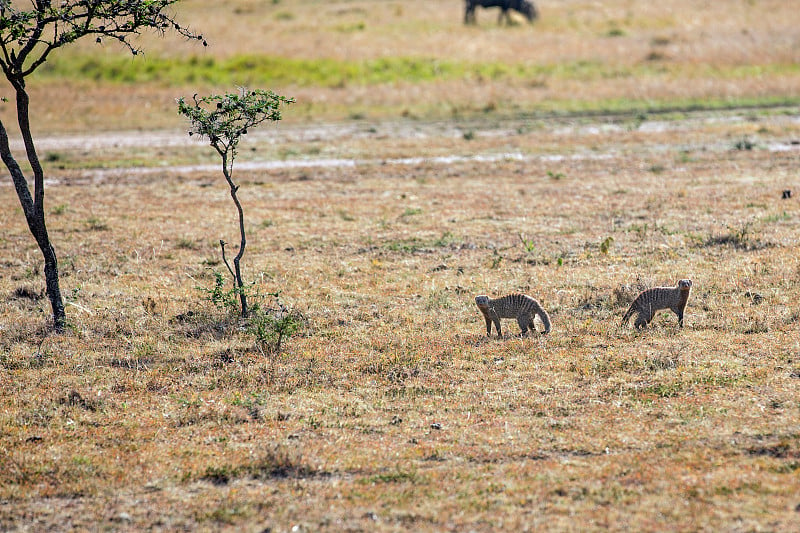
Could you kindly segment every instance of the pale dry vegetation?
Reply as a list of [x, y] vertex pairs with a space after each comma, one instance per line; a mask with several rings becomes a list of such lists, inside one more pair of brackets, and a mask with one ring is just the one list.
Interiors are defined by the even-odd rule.
[[[774, 114], [627, 123], [562, 122], [503, 129], [469, 123], [470, 139], [423, 127], [404, 140], [344, 127], [327, 132], [343, 154], [398, 155], [399, 146], [423, 159], [394, 163], [240, 171], [251, 233], [250, 274], [264, 291], [284, 289], [283, 297], [309, 317], [308, 325], [274, 362], [260, 357], [249, 339], [221, 329], [222, 316], [201, 298], [219, 264], [216, 241], [232, 230], [231, 206], [215, 169], [147, 173], [55, 171], [50, 224], [60, 255], [71, 326], [66, 336], [48, 336], [37, 262], [10, 187], [1, 187], [7, 220], [2, 242], [2, 457], [0, 522], [5, 527], [204, 527], [370, 529], [622, 528], [645, 529], [790, 529], [798, 525], [800, 446], [798, 379], [800, 273], [797, 200], [779, 198], [795, 177], [800, 129], [791, 115]], [[551, 314], [555, 328], [549, 337], [486, 339], [474, 295], [515, 290], [536, 295]], [[671, 282], [689, 276], [696, 283], [683, 331], [666, 312], [644, 334], [617, 327], [619, 318], [638, 289]], [[301, 150], [308, 145], [277, 128], [264, 151]], [[445, 163], [427, 157], [445, 153], [484, 157]]]
[[[144, 36], [145, 57], [131, 58], [111, 44], [84, 43], [52, 61], [59, 74], [42, 76], [28, 87], [39, 110], [32, 118], [37, 129], [73, 132], [89, 128], [124, 129], [180, 127], [173, 105], [176, 96], [231, 90], [234, 84], [267, 88], [296, 97], [299, 103], [287, 121], [353, 118], [410, 117], [424, 119], [492, 113], [509, 114], [702, 105], [722, 106], [758, 102], [796, 103], [800, 58], [800, 11], [783, 0], [740, 0], [719, 4], [697, 0], [678, 0], [664, 4], [624, 0], [597, 3], [578, 0], [538, 1], [541, 17], [534, 25], [496, 26], [496, 10], [479, 10], [477, 27], [463, 26], [463, 2], [457, 0], [357, 1], [256, 1], [212, 2], [189, 0], [178, 4], [181, 19], [205, 35], [210, 45]], [[155, 81], [85, 81], [80, 72], [102, 60], [116, 60], [114, 71], [155, 64], [166, 73]], [[372, 69], [387, 69], [382, 81], [365, 79], [350, 71], [369, 61], [383, 61]], [[209, 61], [216, 66], [193, 78], [187, 75]], [[271, 68], [257, 66], [260, 57], [278, 59]], [[395, 70], [403, 60], [418, 66], [420, 70]], [[220, 79], [215, 72], [229, 69], [230, 75]], [[324, 84], [302, 81], [310, 77]], [[62, 103], [70, 102], [67, 114]]]
[[[496, 13], [480, 11], [478, 27], [464, 28], [460, 2], [188, 1], [177, 5], [212, 44], [208, 52], [221, 61], [243, 53], [359, 61], [388, 56], [590, 66], [581, 72], [537, 80], [460, 78], [361, 85], [265, 87], [299, 98], [282, 123], [247, 136], [236, 164], [249, 234], [246, 275], [262, 293], [276, 291], [308, 321], [277, 358], [265, 358], [235, 322], [204, 299], [220, 264], [218, 239], [235, 240], [235, 214], [215, 160], [180, 130], [174, 99], [208, 87], [97, 82], [46, 76], [30, 86], [48, 184], [48, 224], [59, 258], [70, 326], [66, 335], [51, 335], [37, 252], [8, 179], [0, 190], [0, 530], [102, 529], [370, 530], [795, 530], [800, 528], [800, 261], [797, 169], [800, 158], [800, 125], [794, 107], [665, 114], [644, 113], [636, 102], [752, 99], [758, 105], [797, 96], [797, 10], [786, 1], [727, 2], [723, 13], [711, 2], [679, 0], [666, 6], [632, 1], [538, 3], [543, 18], [533, 26], [495, 27]], [[523, 291], [539, 299], [554, 321], [549, 337], [488, 339], [473, 296]], [[660, 313], [646, 332], [617, 327], [636, 291], [687, 277], [695, 283], [682, 330], [670, 313]], [[604, 110], [610, 98], [624, 101], [629, 112], [600, 116], [530, 115], [531, 111]], [[148, 43], [150, 58], [207, 53], [169, 41]], [[97, 125], [110, 130], [144, 129], [137, 133], [93, 134]]]

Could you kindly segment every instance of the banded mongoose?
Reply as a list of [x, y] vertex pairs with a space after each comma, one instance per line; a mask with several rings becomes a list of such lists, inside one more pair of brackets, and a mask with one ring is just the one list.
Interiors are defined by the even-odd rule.
[[638, 313], [634, 326], [638, 329], [647, 327], [656, 312], [660, 310], [669, 309], [677, 315], [679, 327], [683, 327], [684, 310], [686, 306], [692, 286], [692, 281], [688, 279], [680, 279], [674, 287], [655, 287], [642, 291], [633, 302], [623, 317], [621, 327], [626, 324], [634, 313]]
[[478, 295], [475, 300], [477, 306], [485, 318], [487, 331], [487, 336], [491, 336], [491, 325], [494, 323], [498, 336], [502, 336], [500, 318], [515, 318], [521, 329], [521, 336], [525, 335], [529, 328], [533, 333], [537, 331], [533, 323], [533, 314], [538, 315], [544, 326], [543, 335], [551, 332], [551, 323], [547, 313], [534, 298], [521, 294], [511, 294], [500, 298], [492, 299], [485, 295]]

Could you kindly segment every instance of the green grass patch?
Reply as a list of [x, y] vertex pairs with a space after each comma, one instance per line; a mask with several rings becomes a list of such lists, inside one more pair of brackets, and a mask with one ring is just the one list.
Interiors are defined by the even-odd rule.
[[[83, 79], [126, 84], [133, 83], [154, 83], [176, 86], [199, 83], [220, 84], [284, 85], [332, 87], [386, 83], [402, 80], [418, 82], [444, 78], [452, 79], [467, 76], [469, 71], [468, 65], [430, 59], [404, 58], [386, 58], [363, 61], [342, 61], [331, 59], [294, 59], [268, 56], [240, 55], [221, 61], [212, 57], [168, 58], [144, 58], [81, 56], [67, 57], [63, 55], [42, 67], [40, 75], [44, 78]], [[491, 67], [483, 66], [477, 70], [496, 77], [501, 71], [494, 71]]]
[[749, 65], [726, 67], [711, 67], [665, 63], [642, 63], [630, 66], [611, 65], [600, 61], [580, 60], [547, 64], [482, 62], [470, 62], [413, 57], [389, 57], [366, 60], [349, 61], [326, 58], [300, 59], [260, 55], [238, 55], [225, 59], [195, 56], [184, 58], [107, 56], [62, 54], [43, 65], [37, 75], [43, 78], [102, 81], [126, 84], [153, 83], [175, 86], [202, 83], [216, 84], [281, 85], [335, 87], [392, 83], [402, 81], [415, 83], [439, 80], [474, 79], [483, 80], [570, 79], [585, 81], [632, 77], [682, 77], [690, 79], [712, 75], [719, 79], [742, 79], [756, 76], [800, 73], [800, 65], [788, 64]]

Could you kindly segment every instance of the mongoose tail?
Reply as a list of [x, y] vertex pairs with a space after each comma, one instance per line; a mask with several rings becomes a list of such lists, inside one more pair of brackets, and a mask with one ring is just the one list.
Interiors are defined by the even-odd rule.
[[636, 309], [632, 304], [622, 318], [622, 320], [620, 326], [625, 326], [629, 321], [632, 316], [636, 311]]
[[[543, 335], [549, 334], [551, 330], [551, 324], [549, 316], [547, 312], [540, 306], [536, 313], [539, 317], [544, 327], [544, 331], [540, 332]], [[531, 319], [531, 329], [534, 329], [533, 324], [533, 319]]]

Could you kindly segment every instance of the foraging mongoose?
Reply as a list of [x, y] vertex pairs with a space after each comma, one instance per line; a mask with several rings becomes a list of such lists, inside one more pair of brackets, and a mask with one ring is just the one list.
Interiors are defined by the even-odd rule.
[[533, 323], [533, 313], [537, 314], [542, 322], [545, 328], [542, 334], [548, 334], [551, 330], [551, 323], [547, 313], [534, 298], [521, 294], [511, 294], [500, 298], [492, 299], [485, 295], [476, 296], [475, 302], [485, 318], [487, 331], [487, 336], [491, 336], [491, 325], [494, 323], [498, 336], [502, 336], [500, 318], [515, 318], [521, 329], [521, 336], [525, 335], [528, 330], [537, 331]]
[[683, 328], [683, 320], [684, 312], [692, 286], [692, 281], [688, 279], [680, 279], [674, 287], [655, 287], [642, 291], [633, 302], [623, 317], [621, 327], [626, 324], [634, 313], [638, 313], [634, 325], [637, 329], [646, 328], [658, 310], [669, 309], [677, 315], [679, 326]]

